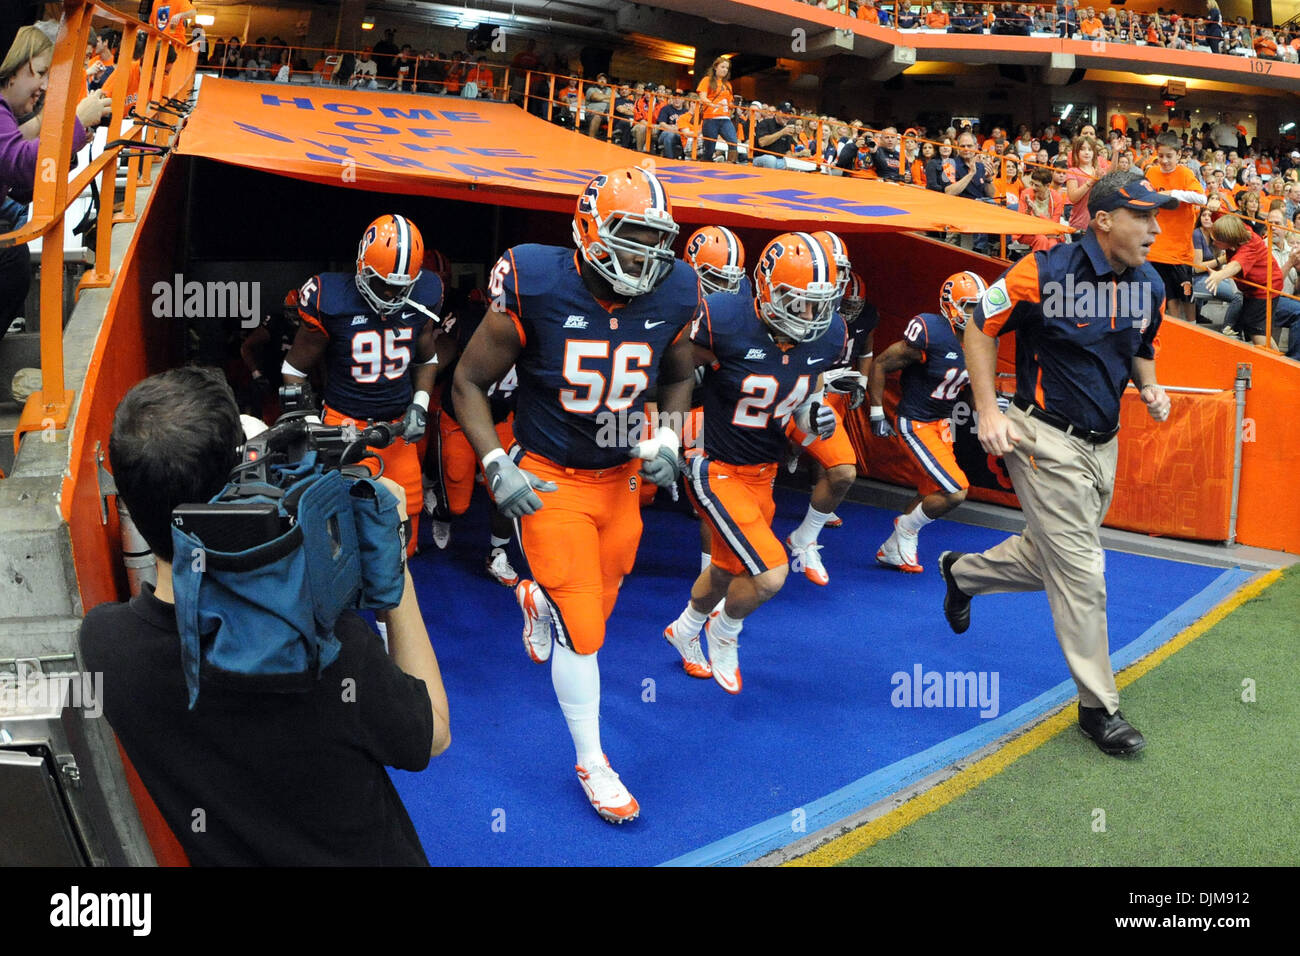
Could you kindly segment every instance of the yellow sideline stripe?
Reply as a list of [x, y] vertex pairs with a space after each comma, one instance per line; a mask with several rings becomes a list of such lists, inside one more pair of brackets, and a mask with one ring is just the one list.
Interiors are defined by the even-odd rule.
[[[1067, 706], [997, 751], [902, 805], [848, 833], [836, 838], [807, 854], [783, 864], [787, 866], [831, 866], [842, 862], [951, 802], [965, 793], [1004, 770], [1023, 755], [1035, 749], [1076, 722], [1076, 714]], [[1282, 569], [1276, 569], [1245, 585], [1203, 617], [1146, 657], [1124, 669], [1116, 678], [1118, 688], [1126, 687], [1209, 630], [1241, 605], [1257, 596], [1282, 577]]]

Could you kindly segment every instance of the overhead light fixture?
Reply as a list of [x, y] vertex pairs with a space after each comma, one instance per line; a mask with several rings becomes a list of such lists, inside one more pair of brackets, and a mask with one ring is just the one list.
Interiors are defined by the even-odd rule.
[[375, 23], [373, 17], [367, 16], [361, 20], [361, 29], [364, 31], [368, 31], [373, 30]]
[[477, 19], [469, 17], [463, 17], [457, 24], [457, 29], [468, 30], [474, 30], [480, 25]]
[[1286, 133], [1290, 131], [1296, 127], [1296, 122], [1289, 122], [1281, 127], [1280, 130], [1281, 133]]
[[1060, 119], [1063, 121], [1067, 119], [1072, 112], [1073, 108], [1073, 104], [1068, 104], [1062, 112]]
[[207, 27], [215, 24], [215, 16], [211, 14], [200, 14], [196, 16], [196, 23], [201, 26]]

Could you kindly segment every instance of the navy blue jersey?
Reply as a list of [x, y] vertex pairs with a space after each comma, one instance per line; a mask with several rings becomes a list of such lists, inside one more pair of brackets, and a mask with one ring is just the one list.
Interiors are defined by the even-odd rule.
[[582, 280], [576, 249], [529, 244], [507, 250], [492, 271], [489, 293], [515, 319], [523, 346], [516, 363], [518, 379], [514, 433], [520, 446], [561, 466], [582, 469], [604, 469], [627, 462], [630, 447], [643, 436], [630, 424], [644, 416], [645, 391], [655, 388], [661, 358], [701, 309], [698, 280], [691, 266], [678, 259], [667, 277], [653, 292], [631, 298], [624, 304], [597, 301]]
[[[444, 384], [441, 404], [442, 412], [454, 421], [459, 421], [455, 410], [452, 382], [458, 361], [486, 314], [486, 303], [469, 301], [457, 310], [455, 316], [448, 316], [444, 321], [443, 329], [454, 338], [458, 346], [458, 352], [448, 368], [442, 371], [440, 379]], [[504, 422], [513, 410], [517, 384], [516, 366], [512, 366], [499, 381], [490, 386], [487, 393], [494, 423]]]
[[844, 348], [834, 363], [834, 368], [849, 367], [856, 371], [860, 360], [865, 353], [866, 342], [879, 323], [879, 312], [870, 302], [864, 302], [862, 310], [857, 318], [851, 323], [847, 323], [847, 336]]
[[819, 378], [843, 351], [846, 335], [843, 320], [836, 314], [828, 331], [817, 340], [784, 348], [777, 345], [759, 316], [754, 299], [719, 292], [707, 297], [704, 313], [692, 329], [692, 341], [714, 353], [718, 363], [707, 370], [704, 381], [704, 445], [708, 458], [737, 465], [779, 462], [788, 443], [784, 430], [794, 410], [815, 390]]
[[[427, 323], [431, 321], [426, 313], [409, 306], [386, 318], [378, 313], [361, 297], [356, 285], [355, 273], [322, 273], [307, 280], [299, 291], [299, 311], [303, 322], [329, 337], [325, 360], [327, 379], [323, 395], [324, 403], [344, 415], [358, 420], [391, 420], [401, 416], [414, 395], [409, 367], [415, 359], [415, 343]], [[437, 274], [424, 271], [417, 280], [408, 297], [436, 315], [442, 307], [443, 287]]]
[[910, 320], [904, 331], [904, 340], [908, 346], [922, 352], [922, 359], [905, 367], [901, 373], [901, 394], [897, 414], [919, 422], [938, 421], [951, 417], [953, 405], [968, 379], [962, 345], [947, 318], [933, 313], [922, 313]]

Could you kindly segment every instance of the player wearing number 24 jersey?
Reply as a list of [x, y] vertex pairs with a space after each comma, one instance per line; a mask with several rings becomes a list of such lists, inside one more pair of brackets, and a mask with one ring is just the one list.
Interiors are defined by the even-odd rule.
[[[686, 330], [701, 308], [698, 280], [688, 264], [675, 260], [671, 246], [678, 232], [666, 191], [653, 172], [632, 166], [594, 177], [579, 198], [573, 224], [577, 250], [528, 244], [508, 249], [492, 270], [488, 291], [492, 306], [460, 359], [452, 388], [461, 426], [482, 460], [490, 490], [501, 513], [517, 518], [528, 575], [515, 592], [525, 616], [524, 644], [534, 662], [551, 661], [552, 682], [576, 749], [578, 777], [594, 809], [607, 821], [621, 823], [637, 817], [640, 808], [605, 758], [599, 736], [599, 671], [595, 660], [624, 577], [632, 569], [641, 532], [638, 483], [643, 478], [665, 487], [677, 479], [679, 435], [662, 426], [641, 442], [644, 393], [658, 386], [658, 402], [668, 421], [684, 422], [694, 379], [693, 349]], [[487, 390], [513, 363], [517, 370], [516, 449], [507, 457], [492, 426]]]
[[414, 553], [423, 492], [419, 454], [414, 445], [423, 436], [436, 370], [436, 330], [443, 299], [443, 285], [437, 274], [422, 272], [424, 245], [419, 230], [405, 217], [385, 214], [370, 224], [360, 241], [355, 273], [321, 273], [306, 280], [298, 292], [300, 328], [282, 369], [286, 384], [305, 381], [305, 372], [323, 360], [327, 369], [323, 414], [324, 423], [400, 421], [402, 435], [386, 448], [374, 450], [387, 475], [406, 490], [408, 555]]
[[[739, 694], [738, 638], [744, 619], [781, 589], [789, 569], [786, 552], [770, 528], [774, 510], [772, 484], [787, 443], [787, 424], [793, 420], [795, 439], [806, 446], [818, 435], [827, 439], [834, 433], [835, 417], [821, 393], [821, 376], [845, 347], [844, 325], [834, 310], [838, 297], [836, 263], [815, 237], [805, 233], [786, 233], [767, 243], [755, 270], [753, 299], [722, 293], [707, 297], [705, 312], [691, 329], [699, 363], [709, 367], [704, 379], [704, 455], [691, 459], [687, 488], [696, 509], [711, 525], [710, 564], [696, 579], [687, 608], [665, 630], [665, 635], [683, 656], [684, 667], [691, 676], [711, 676], [728, 693]], [[691, 655], [703, 626], [711, 659], [708, 671], [696, 665]]]
[[922, 571], [917, 554], [917, 537], [927, 523], [951, 511], [964, 501], [970, 483], [954, 457], [950, 420], [955, 402], [968, 381], [962, 342], [965, 327], [986, 287], [982, 278], [968, 271], [952, 275], [940, 286], [940, 314], [926, 313], [915, 316], [905, 327], [903, 340], [890, 346], [872, 366], [869, 383], [872, 429], [879, 438], [896, 434], [884, 417], [882, 405], [885, 375], [901, 368], [901, 396], [897, 410], [897, 434], [923, 473], [915, 497], [895, 523], [895, 530], [878, 550], [876, 558], [881, 564], [914, 574]]

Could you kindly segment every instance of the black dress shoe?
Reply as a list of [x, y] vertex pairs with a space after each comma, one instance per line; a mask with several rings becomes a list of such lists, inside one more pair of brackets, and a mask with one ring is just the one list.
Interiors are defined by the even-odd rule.
[[1121, 756], [1135, 754], [1144, 748], [1145, 740], [1142, 734], [1124, 719], [1120, 710], [1109, 715], [1104, 708], [1090, 708], [1080, 705], [1078, 709], [1079, 725], [1083, 733], [1092, 739], [1105, 754]]
[[939, 557], [939, 569], [946, 585], [946, 591], [943, 607], [945, 616], [953, 631], [959, 635], [968, 629], [970, 621], [970, 607], [971, 597], [963, 592], [956, 584], [951, 573], [951, 565], [966, 553], [945, 550]]

